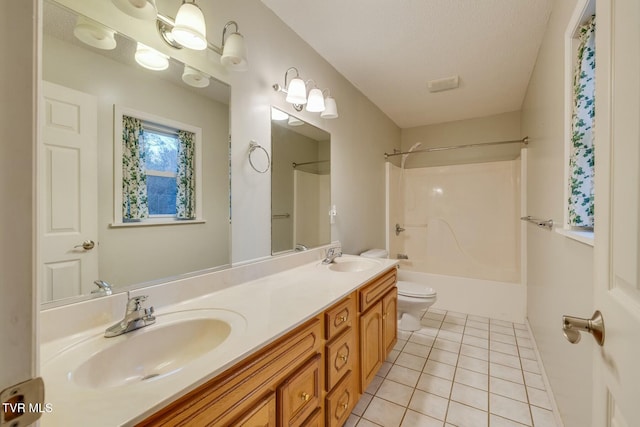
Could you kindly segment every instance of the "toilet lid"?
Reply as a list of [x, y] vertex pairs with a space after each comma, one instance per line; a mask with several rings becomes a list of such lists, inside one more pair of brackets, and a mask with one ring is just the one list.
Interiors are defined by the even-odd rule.
[[431, 297], [437, 295], [434, 289], [423, 284], [417, 283], [416, 282], [398, 281], [397, 284], [398, 290], [398, 294], [410, 297]]

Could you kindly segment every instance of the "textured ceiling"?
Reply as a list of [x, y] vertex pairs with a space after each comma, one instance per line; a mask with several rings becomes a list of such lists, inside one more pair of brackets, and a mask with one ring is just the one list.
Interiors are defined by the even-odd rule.
[[[404, 128], [491, 115], [520, 109], [550, 12], [552, 0], [321, 0], [261, 0], [279, 17], [398, 125]], [[430, 94], [427, 88], [427, 81], [459, 74], [461, 84], [458, 89]], [[340, 94], [334, 93], [338, 101]]]

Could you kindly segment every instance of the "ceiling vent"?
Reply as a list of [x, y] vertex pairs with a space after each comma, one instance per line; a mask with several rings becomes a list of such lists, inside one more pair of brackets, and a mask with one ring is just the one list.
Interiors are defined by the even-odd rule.
[[428, 81], [427, 85], [430, 92], [438, 92], [458, 88], [459, 86], [459, 76], [455, 74], [455, 76], [439, 79]]

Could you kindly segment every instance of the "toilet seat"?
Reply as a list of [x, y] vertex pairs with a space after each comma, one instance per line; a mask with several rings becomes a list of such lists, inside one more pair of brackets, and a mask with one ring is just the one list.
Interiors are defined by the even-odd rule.
[[420, 283], [403, 281], [397, 281], [398, 295], [416, 298], [428, 298], [436, 296], [436, 291], [432, 288]]

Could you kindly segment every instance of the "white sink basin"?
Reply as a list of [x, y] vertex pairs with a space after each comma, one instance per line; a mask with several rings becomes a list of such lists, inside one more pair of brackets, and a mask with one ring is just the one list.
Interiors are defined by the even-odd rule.
[[67, 349], [52, 360], [49, 368], [65, 374], [69, 381], [81, 387], [98, 389], [124, 386], [163, 378], [177, 372], [194, 360], [219, 348], [223, 343], [246, 327], [246, 322], [242, 316], [231, 311], [202, 309], [183, 311], [157, 315], [155, 324], [128, 333], [114, 338], [106, 338], [102, 336], [94, 336]]
[[368, 270], [376, 267], [380, 265], [378, 261], [371, 259], [365, 258], [361, 258], [353, 257], [345, 258], [339, 257], [334, 260], [334, 262], [329, 265], [329, 269], [333, 271], [342, 272], [359, 272]]

